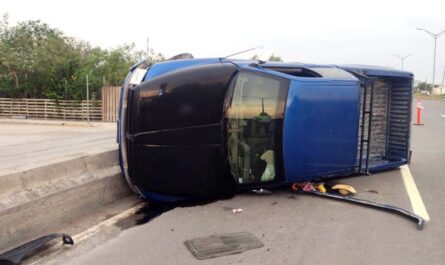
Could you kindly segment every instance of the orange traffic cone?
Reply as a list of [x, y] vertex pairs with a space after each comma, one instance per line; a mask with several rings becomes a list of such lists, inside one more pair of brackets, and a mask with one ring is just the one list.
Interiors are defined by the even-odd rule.
[[421, 105], [420, 97], [419, 99], [418, 97], [417, 106], [417, 116], [416, 123], [413, 124], [416, 125], [423, 125], [425, 124], [421, 123], [421, 110], [425, 108]]

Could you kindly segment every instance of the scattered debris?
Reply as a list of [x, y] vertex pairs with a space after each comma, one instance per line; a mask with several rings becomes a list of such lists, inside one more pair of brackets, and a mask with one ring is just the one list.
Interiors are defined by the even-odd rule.
[[[422, 217], [418, 215], [401, 208], [394, 206], [389, 205], [381, 204], [375, 202], [362, 199], [345, 196], [329, 193], [323, 193], [317, 190], [313, 184], [309, 182], [304, 182], [302, 183], [294, 183], [291, 187], [292, 191], [297, 192], [301, 194], [308, 194], [343, 201], [360, 205], [388, 211], [408, 218], [416, 222], [419, 230], [423, 229], [425, 221]], [[341, 184], [342, 189], [347, 190], [349, 193], [353, 188], [352, 186], [346, 185]], [[345, 189], [350, 186], [352, 189]], [[353, 191], [355, 192], [355, 188]]]
[[324, 185], [326, 184], [323, 183], [319, 183], [315, 185], [316, 188], [319, 192], [326, 193], [327, 191]]
[[239, 208], [237, 209], [232, 209], [232, 213], [240, 213], [244, 210], [240, 208]]
[[331, 190], [336, 190], [342, 195], [356, 194], [356, 190], [352, 186], [344, 184], [339, 184], [332, 186]]
[[252, 234], [247, 232], [238, 232], [240, 233], [219, 234], [213, 235], [206, 237], [187, 240], [184, 243], [189, 250], [196, 258], [201, 260], [239, 253], [252, 249], [264, 247], [264, 244]]
[[262, 189], [255, 189], [251, 191], [259, 195], [269, 195], [273, 193], [269, 190], [265, 189], [260, 188]]

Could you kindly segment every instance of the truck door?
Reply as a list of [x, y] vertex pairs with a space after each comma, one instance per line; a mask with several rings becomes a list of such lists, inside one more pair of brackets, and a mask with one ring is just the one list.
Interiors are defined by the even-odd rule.
[[296, 182], [324, 177], [352, 174], [355, 169], [356, 161], [360, 111], [360, 89], [358, 80], [351, 76], [347, 78], [298, 78], [291, 82], [286, 106], [284, 122], [284, 161], [286, 178], [288, 182]]

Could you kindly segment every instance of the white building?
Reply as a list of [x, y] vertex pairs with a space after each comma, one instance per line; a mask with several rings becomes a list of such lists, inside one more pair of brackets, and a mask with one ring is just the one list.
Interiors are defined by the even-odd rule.
[[445, 86], [437, 86], [439, 87], [434, 87], [432, 90], [432, 94], [435, 95], [441, 95], [445, 94]]

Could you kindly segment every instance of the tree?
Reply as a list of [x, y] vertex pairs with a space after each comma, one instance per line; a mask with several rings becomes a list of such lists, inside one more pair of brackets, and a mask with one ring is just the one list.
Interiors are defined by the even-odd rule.
[[[132, 43], [120, 46], [107, 52], [107, 55], [104, 62], [104, 73], [105, 81], [107, 85], [117, 86], [122, 84], [124, 78], [128, 72], [129, 67], [133, 64], [143, 59], [145, 54], [141, 51], [135, 51], [135, 45]], [[156, 60], [152, 56], [151, 60]]]
[[257, 60], [256, 61], [260, 60], [258, 55], [256, 53], [254, 56], [253, 55], [251, 59], [253, 60]]
[[1, 79], [2, 88], [5, 86], [10, 95], [25, 97], [32, 96], [34, 97], [43, 95], [44, 84], [50, 88], [56, 85], [56, 70], [59, 66], [61, 57], [65, 51], [69, 51], [65, 39], [60, 31], [51, 28], [46, 24], [36, 21], [29, 21], [25, 22], [21, 22], [16, 26], [11, 28], [3, 26], [0, 37], [0, 59]]
[[414, 89], [416, 91], [427, 91], [432, 92], [432, 84], [431, 84], [424, 82], [418, 82]]
[[9, 27], [8, 26], [9, 14], [8, 13], [4, 13], [1, 18], [0, 23], [0, 34], [5, 30]]
[[276, 56], [273, 54], [269, 57], [268, 61], [275, 62], [281, 62], [283, 61], [281, 57], [280, 56]]
[[[144, 52], [136, 50], [134, 44], [125, 44], [113, 49], [108, 50], [92, 46], [87, 42], [67, 37], [59, 30], [39, 21], [29, 21], [21, 22], [11, 28], [8, 23], [8, 17], [6, 13], [0, 21], [0, 95], [11, 97], [40, 97], [56, 99], [73, 99], [80, 100], [86, 98], [85, 89], [87, 75], [92, 99], [99, 98], [102, 85], [120, 86], [128, 72], [130, 66], [144, 58]], [[151, 63], [165, 60], [164, 56], [151, 50], [151, 56], [147, 60]]]
[[[161, 53], [157, 53], [152, 49], [150, 49], [149, 56], [147, 60], [149, 64], [153, 64], [159, 62], [165, 61], [166, 60], [165, 56]], [[137, 52], [136, 54], [138, 54]]]

